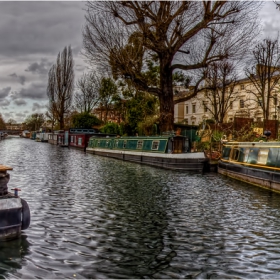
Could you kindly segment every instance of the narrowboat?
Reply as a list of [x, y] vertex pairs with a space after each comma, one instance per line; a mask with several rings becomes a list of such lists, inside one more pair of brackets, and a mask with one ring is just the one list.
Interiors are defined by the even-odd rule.
[[48, 142], [49, 136], [50, 133], [42, 132], [40, 132], [36, 134], [36, 138], [35, 141], [40, 142]]
[[25, 130], [21, 132], [19, 136], [22, 138], [30, 138], [30, 132], [27, 130]]
[[86, 152], [108, 157], [144, 164], [167, 169], [187, 171], [203, 172], [207, 170], [209, 164], [209, 160], [203, 152], [190, 152], [190, 142], [188, 138], [184, 136], [166, 135], [161, 136], [141, 137], [96, 137], [94, 136], [90, 138], [88, 147], [86, 148]]
[[28, 228], [30, 224], [30, 212], [28, 204], [25, 200], [20, 198], [18, 194], [19, 188], [11, 189], [14, 190], [14, 194], [8, 192], [8, 188], [7, 184], [11, 176], [6, 172], [13, 169], [11, 167], [0, 165], [0, 241], [4, 241], [16, 238], [20, 236], [22, 231]]
[[37, 132], [35, 131], [31, 131], [30, 136], [31, 141], [32, 140], [36, 140], [36, 136]]
[[223, 145], [223, 148], [221, 158], [218, 164], [218, 172], [229, 177], [257, 186], [278, 192], [280, 192], [280, 142], [230, 142]]
[[48, 134], [48, 143], [55, 145], [58, 145], [58, 136], [59, 134], [63, 135], [64, 133], [64, 131], [62, 130], [55, 130], [57, 131], [53, 131], [53, 132]]
[[88, 146], [89, 139], [93, 136], [97, 137], [116, 136], [112, 134], [106, 134], [98, 132], [98, 130], [94, 129], [84, 129], [74, 128], [70, 128], [69, 133], [69, 147], [71, 148], [75, 148], [80, 149], [86, 151], [86, 149]]

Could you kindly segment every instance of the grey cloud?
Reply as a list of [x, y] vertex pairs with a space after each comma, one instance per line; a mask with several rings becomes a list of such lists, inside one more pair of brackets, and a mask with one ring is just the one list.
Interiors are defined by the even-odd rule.
[[46, 105], [45, 104], [41, 105], [39, 103], [35, 102], [36, 103], [33, 103], [32, 111], [36, 111], [42, 109], [46, 109]]
[[83, 72], [84, 70], [85, 72], [85, 66], [83, 65], [78, 64], [76, 65], [75, 66], [75, 70]]
[[11, 118], [12, 118], [13, 114], [13, 112], [6, 112], [8, 113], [4, 113], [2, 114], [5, 120], [7, 120]]
[[15, 73], [8, 75], [10, 76], [17, 79], [20, 84], [24, 85], [26, 80], [25, 76], [20, 76], [22, 75], [19, 76]]
[[37, 62], [31, 63], [25, 71], [30, 72], [34, 74], [40, 74], [44, 75], [47, 74], [52, 64], [46, 60], [44, 59], [42, 59], [40, 63]]
[[27, 87], [28, 88], [23, 88], [18, 92], [17, 93], [17, 98], [21, 98], [40, 99], [47, 99], [46, 88], [47, 88], [46, 84], [40, 83], [32, 83], [32, 84]]
[[11, 90], [11, 87], [7, 87], [0, 90], [0, 99], [2, 99], [8, 96]]
[[0, 100], [0, 105], [1, 107], [8, 106], [10, 105], [10, 101], [6, 99], [2, 99], [4, 100]]
[[17, 113], [15, 114], [17, 117], [24, 118], [26, 117], [26, 114], [22, 113]]
[[16, 104], [18, 106], [26, 105], [27, 104], [25, 100], [21, 99], [16, 99], [14, 100], [14, 104]]
[[0, 20], [0, 39], [1, 37], [0, 51], [1, 55], [13, 57], [29, 54], [33, 55], [42, 53], [49, 54], [56, 54], [66, 46], [71, 45], [76, 54], [82, 47], [82, 27], [84, 23], [84, 19], [85, 11], [84, 12], [85, 3], [78, 1], [16, 1], [0, 1], [0, 9], [1, 13]]

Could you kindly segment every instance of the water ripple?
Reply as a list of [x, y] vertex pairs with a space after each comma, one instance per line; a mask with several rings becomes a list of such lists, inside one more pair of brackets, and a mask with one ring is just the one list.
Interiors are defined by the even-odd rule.
[[28, 139], [8, 139], [0, 143], [0, 163], [13, 166], [9, 188], [21, 186], [21, 196], [29, 202], [32, 218], [31, 225], [19, 239], [0, 244], [0, 278], [15, 279], [77, 279], [88, 278], [113, 279], [150, 278], [227, 279], [280, 278], [280, 253], [278, 249], [280, 242], [280, 195], [228, 179], [213, 173], [203, 175], [169, 171], [91, 155], [75, 150], [62, 148], [44, 143], [38, 143]]

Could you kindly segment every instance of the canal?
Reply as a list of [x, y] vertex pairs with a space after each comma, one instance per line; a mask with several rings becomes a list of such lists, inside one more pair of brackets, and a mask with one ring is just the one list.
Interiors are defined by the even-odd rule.
[[209, 279], [244, 278], [248, 279], [265, 278], [280, 278], [280, 195], [231, 180], [214, 173], [204, 175], [164, 170], [102, 157], [86, 154], [82, 151], [54, 146], [47, 143], [40, 143], [27, 139], [14, 138], [0, 141], [0, 164], [10, 165], [15, 169], [9, 172], [11, 176], [8, 188], [21, 187], [20, 196], [28, 202], [31, 212], [32, 221], [30, 226], [19, 239], [0, 243], [0, 278], [12, 279], [16, 278], [25, 279], [63, 279], [100, 278], [107, 279], [168, 278]]

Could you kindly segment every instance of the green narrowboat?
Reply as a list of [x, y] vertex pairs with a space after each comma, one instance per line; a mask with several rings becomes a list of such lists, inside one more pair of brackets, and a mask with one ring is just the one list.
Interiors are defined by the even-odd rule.
[[86, 152], [108, 157], [119, 159], [132, 162], [135, 162], [168, 169], [201, 172], [205, 171], [208, 167], [209, 160], [208, 159], [203, 152], [190, 152], [190, 143], [187, 137], [182, 136], [168, 135], [170, 136], [130, 137], [96, 137], [94, 136], [90, 138]]
[[223, 149], [221, 158], [218, 164], [218, 172], [229, 177], [246, 182], [251, 184], [278, 192], [280, 192], [280, 142], [230, 142], [223, 145]]

